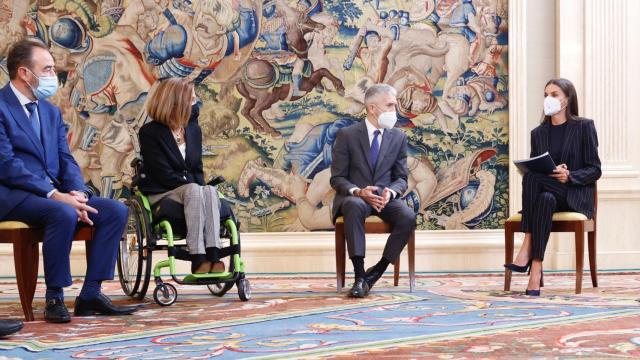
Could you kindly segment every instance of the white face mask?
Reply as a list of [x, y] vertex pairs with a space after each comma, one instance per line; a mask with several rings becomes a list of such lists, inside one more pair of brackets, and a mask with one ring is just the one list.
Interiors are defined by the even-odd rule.
[[378, 116], [378, 123], [382, 128], [387, 129], [392, 129], [394, 126], [397, 120], [397, 116], [396, 111], [392, 111], [388, 112], [384, 112], [382, 113]]
[[546, 96], [544, 100], [543, 106], [544, 110], [544, 114], [547, 116], [552, 116], [558, 113], [562, 110], [562, 105], [560, 101], [556, 98], [550, 96]]

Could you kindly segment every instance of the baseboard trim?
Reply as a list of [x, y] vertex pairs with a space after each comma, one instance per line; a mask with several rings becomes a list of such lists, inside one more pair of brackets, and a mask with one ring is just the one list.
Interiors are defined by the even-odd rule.
[[[248, 272], [270, 273], [335, 272], [334, 232], [282, 233], [245, 233], [241, 234], [243, 260], [247, 266]], [[494, 271], [500, 270], [504, 259], [504, 236], [502, 230], [483, 230], [457, 231], [416, 231], [416, 271], [463, 271], [467, 270]], [[71, 251], [71, 265], [73, 275], [83, 275], [86, 268], [84, 242], [74, 242]], [[381, 234], [372, 234], [367, 237], [367, 263], [377, 261], [383, 250], [387, 235]], [[0, 276], [9, 276], [14, 275], [12, 246], [0, 246]], [[153, 252], [154, 263], [166, 257], [166, 252]], [[401, 269], [406, 272], [408, 264], [404, 253], [401, 259]], [[188, 263], [179, 262], [178, 270], [184, 272], [188, 271]], [[40, 261], [40, 274], [42, 274], [42, 261]]]

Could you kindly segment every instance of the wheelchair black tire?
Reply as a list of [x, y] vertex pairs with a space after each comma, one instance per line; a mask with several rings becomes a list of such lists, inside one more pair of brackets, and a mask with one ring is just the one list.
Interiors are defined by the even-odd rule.
[[135, 269], [131, 269], [123, 262], [123, 250], [121, 246], [118, 257], [118, 273], [123, 291], [129, 296], [139, 299], [143, 299], [148, 289], [151, 274], [152, 258], [152, 252], [149, 246], [150, 241], [154, 235], [153, 234], [150, 220], [142, 201], [138, 196], [134, 196], [125, 202], [129, 209], [129, 220], [126, 228], [128, 232], [133, 216], [133, 224], [135, 227], [135, 233], [139, 240], [136, 244], [137, 258], [137, 262]]
[[177, 290], [173, 284], [167, 283], [163, 283], [156, 286], [153, 293], [154, 300], [158, 305], [163, 306], [170, 306], [176, 302], [178, 295]]
[[250, 300], [252, 296], [252, 292], [251, 287], [249, 280], [243, 277], [236, 281], [236, 285], [238, 290], [238, 295], [241, 301], [245, 302], [246, 301]]

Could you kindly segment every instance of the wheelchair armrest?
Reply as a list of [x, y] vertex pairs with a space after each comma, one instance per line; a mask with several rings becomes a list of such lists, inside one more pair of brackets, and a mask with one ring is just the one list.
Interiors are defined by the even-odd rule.
[[219, 176], [212, 177], [207, 183], [207, 185], [214, 186], [225, 182], [226, 180], [224, 177], [219, 175]]

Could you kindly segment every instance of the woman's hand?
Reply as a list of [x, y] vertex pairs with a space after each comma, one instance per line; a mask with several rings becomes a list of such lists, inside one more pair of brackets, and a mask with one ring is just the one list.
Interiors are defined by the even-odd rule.
[[570, 172], [567, 167], [566, 164], [559, 164], [550, 176], [562, 183], [567, 183], [569, 180], [569, 176]]

